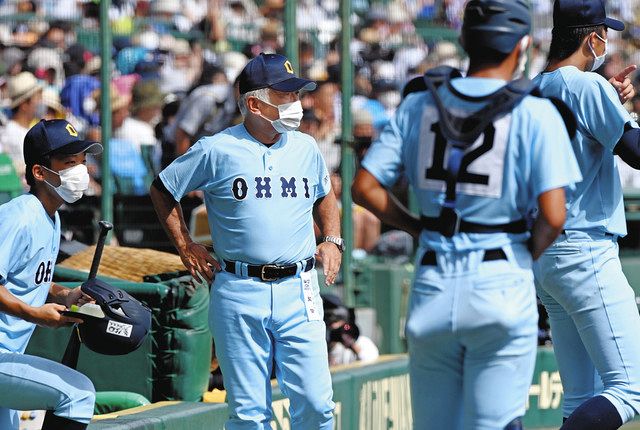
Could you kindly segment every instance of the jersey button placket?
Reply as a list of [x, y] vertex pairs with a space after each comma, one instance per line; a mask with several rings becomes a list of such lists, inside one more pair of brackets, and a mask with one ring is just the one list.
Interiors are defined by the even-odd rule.
[[273, 160], [272, 151], [268, 149], [265, 153], [265, 162], [267, 173], [268, 174], [274, 173], [273, 172], [273, 168], [274, 170], [273, 164]]

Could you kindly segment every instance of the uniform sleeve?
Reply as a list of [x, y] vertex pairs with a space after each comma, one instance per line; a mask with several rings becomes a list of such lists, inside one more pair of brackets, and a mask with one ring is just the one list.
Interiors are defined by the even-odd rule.
[[176, 159], [158, 175], [167, 189], [172, 195], [176, 201], [180, 201], [183, 196], [188, 193], [195, 190], [204, 189], [212, 181], [216, 171], [215, 164], [215, 157], [213, 153], [215, 144], [210, 139], [206, 138], [200, 140], [194, 145], [183, 155]]
[[317, 178], [317, 184], [315, 192], [315, 200], [319, 199], [327, 195], [331, 189], [331, 185], [330, 176], [327, 168], [326, 163], [317, 145], [314, 145], [315, 151], [316, 153], [315, 158], [315, 162]]
[[543, 193], [558, 188], [570, 187], [583, 180], [580, 171], [563, 119], [551, 102], [545, 100], [541, 100], [537, 110], [531, 113], [532, 120], [530, 129], [531, 143], [531, 170], [533, 191], [536, 198]]
[[630, 122], [635, 124], [630, 115], [621, 103], [613, 86], [598, 74], [587, 74], [588, 78], [580, 88], [577, 94], [579, 108], [577, 113], [581, 118], [580, 123], [584, 124], [592, 138], [600, 143], [607, 149], [612, 152], [623, 134], [625, 124]]
[[361, 165], [377, 179], [380, 184], [387, 188], [391, 187], [398, 181], [404, 170], [404, 166], [402, 156], [403, 140], [403, 136], [400, 125], [408, 115], [409, 105], [410, 99], [408, 98], [400, 106], [395, 115], [385, 127], [379, 137], [367, 152]]
[[20, 217], [15, 214], [11, 214], [5, 205], [0, 207], [0, 285], [5, 285], [10, 272], [18, 265], [27, 252], [29, 244], [24, 231], [25, 227], [20, 221]]
[[215, 107], [215, 103], [208, 103], [209, 97], [203, 94], [197, 97], [191, 97], [185, 102], [184, 109], [178, 121], [178, 127], [191, 136], [195, 136], [208, 116]]

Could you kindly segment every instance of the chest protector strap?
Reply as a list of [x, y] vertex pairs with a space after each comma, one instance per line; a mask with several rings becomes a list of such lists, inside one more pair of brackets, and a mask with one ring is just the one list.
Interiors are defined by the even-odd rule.
[[425, 74], [424, 79], [427, 88], [432, 96], [438, 111], [440, 130], [447, 141], [448, 149], [448, 159], [446, 167], [446, 188], [445, 201], [439, 217], [422, 217], [423, 227], [428, 230], [437, 231], [447, 238], [459, 233], [496, 233], [500, 232], [515, 233], [523, 233], [527, 231], [526, 221], [518, 220], [506, 224], [488, 225], [468, 222], [461, 219], [456, 208], [456, 188], [461, 164], [466, 151], [474, 144], [490, 124], [509, 113], [528, 95], [532, 93], [536, 88], [535, 84], [524, 78], [511, 82], [494, 93], [480, 98], [473, 98], [473, 101], [486, 102], [485, 106], [476, 112], [460, 115], [459, 110], [454, 113], [443, 104], [437, 90], [441, 85], [445, 85], [455, 96], [462, 97], [451, 85], [451, 78], [460, 75], [455, 69], [444, 67], [439, 67]]

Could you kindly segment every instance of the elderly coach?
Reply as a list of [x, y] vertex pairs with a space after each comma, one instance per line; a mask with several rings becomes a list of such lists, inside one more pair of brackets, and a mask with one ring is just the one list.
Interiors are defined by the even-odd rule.
[[[333, 429], [333, 402], [321, 301], [315, 268], [316, 257], [321, 260], [328, 284], [333, 283], [340, 265], [342, 246], [338, 210], [325, 163], [313, 138], [297, 131], [302, 115], [299, 91], [315, 89], [315, 83], [296, 77], [289, 61], [281, 55], [261, 54], [248, 63], [239, 78], [240, 106], [244, 121], [213, 136], [203, 138], [162, 172], [151, 187], [151, 195], [159, 218], [191, 273], [211, 281], [214, 271], [220, 270], [211, 286], [210, 325], [228, 394], [230, 414], [226, 429], [271, 429], [271, 377], [273, 364], [282, 392], [289, 398], [292, 429]], [[193, 190], [203, 190], [217, 261], [202, 246], [193, 242], [186, 227], [179, 202], [184, 195]], [[314, 219], [325, 237], [317, 247], [313, 229]]]

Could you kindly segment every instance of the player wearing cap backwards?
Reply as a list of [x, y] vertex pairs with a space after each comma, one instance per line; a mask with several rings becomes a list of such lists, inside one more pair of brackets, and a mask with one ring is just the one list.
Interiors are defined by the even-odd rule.
[[[354, 201], [375, 213], [382, 221], [420, 237], [406, 328], [409, 350], [413, 421], [415, 430], [520, 430], [537, 351], [537, 310], [531, 260], [537, 258], [561, 231], [565, 216], [565, 187], [581, 180], [563, 120], [551, 101], [529, 95], [535, 88], [528, 80], [508, 82], [524, 70], [531, 26], [530, 8], [527, 0], [470, 0], [466, 5], [460, 41], [471, 59], [467, 78], [457, 78], [459, 71], [438, 69], [428, 72], [423, 81], [429, 90], [408, 94], [384, 132], [367, 153], [353, 185]], [[416, 192], [422, 216], [416, 219], [386, 191], [404, 174]], [[530, 232], [525, 218], [537, 203], [540, 212]]]
[[[220, 265], [202, 245], [193, 242], [184, 222], [179, 201], [187, 192], [203, 190], [215, 251], [223, 268], [212, 283], [209, 321], [228, 396], [230, 416], [225, 426], [226, 430], [271, 428], [271, 377], [273, 364], [282, 391], [290, 400], [291, 427], [300, 430], [333, 429], [333, 402], [321, 301], [316, 273], [314, 254], [321, 259], [328, 283], [333, 283], [340, 265], [342, 241], [340, 237], [339, 213], [325, 163], [313, 138], [297, 131], [303, 113], [298, 91], [314, 89], [316, 83], [296, 77], [289, 61], [281, 55], [261, 54], [249, 62], [239, 76], [240, 109], [244, 119], [243, 123], [202, 139], [160, 173], [151, 189], [151, 196], [160, 220], [174, 243], [185, 265], [195, 277], [202, 275], [210, 282]], [[325, 237], [316, 247], [313, 225], [314, 218]]]
[[100, 144], [81, 140], [72, 125], [63, 120], [42, 120], [29, 130], [24, 140], [24, 157], [26, 165], [26, 179], [31, 188], [29, 193], [15, 198], [0, 207], [0, 429], [18, 429], [19, 421], [17, 410], [54, 410], [54, 415], [44, 430], [73, 430], [86, 428], [93, 415], [95, 396], [93, 385], [87, 377], [76, 371], [56, 362], [24, 353], [36, 324], [51, 327], [59, 327], [82, 321], [60, 314], [74, 304], [83, 304], [91, 299], [80, 291], [80, 287], [68, 289], [51, 282], [59, 247], [60, 235], [60, 221], [57, 209], [63, 204], [76, 202], [88, 187], [89, 177], [85, 163], [85, 153], [99, 153], [102, 149]]
[[[572, 142], [583, 178], [574, 192], [567, 196], [567, 218], [563, 233], [538, 261], [534, 268], [538, 293], [549, 315], [555, 351], [564, 390], [563, 414], [566, 421], [562, 429], [599, 430], [616, 429], [634, 417], [640, 409], [640, 319], [633, 291], [623, 273], [619, 262], [617, 238], [627, 234], [622, 189], [614, 154], [618, 155], [633, 168], [640, 168], [640, 130], [621, 103], [628, 94], [616, 90], [601, 76], [592, 72], [603, 64], [607, 50], [607, 30], [623, 31], [623, 23], [606, 17], [604, 0], [557, 0], [554, 5], [554, 25], [548, 65], [545, 71], [535, 79], [544, 95], [561, 98], [576, 115], [578, 132]], [[613, 83], [620, 88], [621, 82]]]

